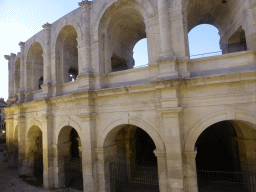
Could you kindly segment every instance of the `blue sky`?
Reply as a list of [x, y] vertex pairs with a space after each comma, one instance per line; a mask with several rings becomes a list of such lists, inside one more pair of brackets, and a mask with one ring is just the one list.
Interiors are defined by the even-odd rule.
[[[79, 7], [78, 4], [81, 0], [34, 0], [0, 0], [0, 27], [1, 25], [0, 35], [0, 96], [7, 100], [8, 96], [8, 61], [4, 59], [4, 55], [10, 55], [11, 52], [16, 54], [20, 51], [20, 47], [17, 45], [21, 41], [25, 41], [38, 32], [42, 29], [42, 25], [47, 22], [52, 23], [61, 17]], [[194, 41], [196, 42], [189, 45], [196, 44], [196, 46], [190, 48], [192, 55], [208, 52], [218, 51], [218, 35], [211, 34], [216, 28], [206, 28], [206, 34], [200, 36], [199, 32], [203, 30], [202, 29], [194, 33], [191, 38], [199, 37]], [[135, 45], [134, 51], [135, 65], [143, 65], [147, 64], [147, 44], [145, 40], [142, 40]], [[200, 42], [203, 36], [210, 38], [211, 40], [206, 41], [212, 46], [206, 45], [202, 45]], [[213, 42], [217, 43], [217, 47], [213, 46]], [[208, 48], [211, 47], [212, 49]]]

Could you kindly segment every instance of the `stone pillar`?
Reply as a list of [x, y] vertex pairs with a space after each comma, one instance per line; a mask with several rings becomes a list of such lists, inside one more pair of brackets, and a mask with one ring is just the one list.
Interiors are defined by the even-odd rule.
[[170, 19], [170, 34], [171, 42], [170, 42], [173, 49], [174, 55], [177, 57], [184, 57], [186, 56], [185, 37], [187, 34], [184, 33], [183, 15], [182, 10], [182, 6], [181, 2], [177, 2], [177, 4], [173, 4], [173, 5], [170, 9], [169, 15]]
[[246, 174], [243, 175], [243, 182], [247, 184], [246, 187], [247, 191], [249, 192], [253, 192], [254, 190], [254, 188], [249, 186], [255, 184], [255, 180], [256, 164], [256, 142], [255, 138], [236, 138], [236, 139], [238, 143], [239, 153], [241, 165], [241, 171]]
[[11, 72], [11, 56], [9, 55], [4, 55], [5, 59], [8, 60], [8, 89], [9, 87], [8, 92], [8, 98], [12, 97], [11, 96], [11, 75], [12, 77]]
[[[70, 150], [71, 142], [67, 143], [61, 144], [54, 144], [52, 145], [54, 160], [53, 173], [54, 171], [54, 187], [57, 188], [65, 187], [65, 158], [69, 156]], [[66, 174], [68, 174], [67, 172]]]
[[24, 54], [25, 44], [24, 42], [20, 42], [19, 44], [20, 48], [20, 83], [18, 97], [18, 103], [22, 103], [24, 102], [25, 94], [24, 96], [25, 86], [25, 66], [24, 59], [25, 61], [24, 56], [25, 58]]
[[42, 26], [44, 28], [45, 36], [45, 53], [43, 54], [44, 62], [44, 66], [43, 73], [44, 71], [43, 81], [43, 85], [41, 86], [43, 91], [42, 96], [43, 94], [43, 98], [48, 98], [50, 95], [50, 86], [52, 82], [51, 77], [51, 24], [47, 23]]
[[89, 113], [87, 114], [81, 114], [76, 116], [81, 119], [82, 123], [82, 127], [86, 127], [82, 131], [82, 135], [79, 135], [81, 140], [82, 154], [82, 163], [83, 177], [83, 181], [84, 191], [92, 192], [96, 192], [97, 190], [97, 180], [93, 179], [96, 177], [97, 171], [95, 168], [96, 162], [96, 155], [94, 149], [96, 148], [95, 129], [95, 114], [93, 113]]
[[42, 124], [42, 136], [43, 142], [42, 140], [43, 156], [43, 179], [44, 187], [47, 188], [53, 188], [54, 186], [54, 174], [53, 169], [54, 171], [53, 158], [53, 151], [52, 147], [53, 135], [53, 117], [51, 116], [44, 116], [46, 117], [41, 117], [43, 123]]
[[93, 74], [91, 55], [91, 47], [90, 28], [90, 1], [86, 0], [79, 3], [79, 7], [80, 5], [82, 10], [83, 28], [83, 33], [82, 37], [77, 39], [78, 41], [78, 61], [79, 73], [78, 77], [79, 81], [79, 89], [90, 89], [92, 84], [93, 78], [92, 74]]
[[167, 58], [173, 56], [173, 51], [171, 45], [171, 38], [170, 29], [169, 12], [167, 0], [158, 0], [158, 6], [159, 24], [160, 28], [161, 46], [161, 57], [165, 57]]
[[9, 162], [11, 161], [12, 155], [13, 150], [12, 145], [13, 136], [14, 122], [13, 118], [8, 115], [5, 120], [6, 124], [6, 150], [8, 162], [8, 166], [10, 165]]
[[184, 184], [184, 191], [189, 192], [196, 192], [198, 191], [197, 180], [197, 176], [196, 163], [195, 159], [196, 157], [197, 151], [193, 151], [191, 152], [184, 152], [183, 155], [183, 160]]
[[183, 26], [184, 34], [185, 50], [185, 56], [190, 57], [189, 45], [188, 32], [188, 21], [187, 14], [187, 10], [183, 10]]
[[104, 150], [101, 148], [96, 148], [95, 151], [97, 155], [97, 165], [96, 163], [97, 171], [98, 188], [98, 191], [102, 192], [106, 192], [107, 191], [106, 188], [105, 174], [104, 157]]
[[[183, 110], [182, 109], [181, 107], [166, 107], [162, 109], [159, 109], [161, 116], [162, 132], [164, 136], [164, 140], [166, 148], [167, 171], [167, 184], [168, 186], [167, 191], [180, 192], [184, 191], [183, 190], [183, 178], [182, 161], [180, 131], [180, 117], [179, 113]], [[166, 100], [168, 99], [162, 99], [162, 106], [167, 106], [177, 102], [176, 99], [172, 99]]]
[[247, 50], [256, 50], [256, 23], [253, 10], [252, 7], [251, 2], [248, 1], [250, 0], [246, 0], [244, 3], [245, 9], [245, 16], [246, 14], [244, 21], [242, 25], [242, 29], [243, 28], [245, 32], [246, 40]]
[[220, 39], [219, 45], [220, 43], [220, 49], [222, 50], [222, 54], [224, 54], [228, 53], [228, 40], [221, 37], [223, 36], [220, 34], [221, 38]]
[[45, 38], [45, 45], [44, 62], [44, 80], [43, 84], [46, 85], [52, 84], [51, 83], [51, 24], [47, 23], [42, 26], [44, 28]]
[[155, 150], [154, 153], [157, 158], [158, 169], [158, 173], [159, 187], [160, 192], [167, 192], [167, 186], [166, 184], [168, 183], [167, 178], [167, 171], [166, 156], [166, 152], [164, 151], [159, 151]]
[[18, 162], [19, 175], [26, 175], [27, 162], [26, 155], [26, 150], [25, 133], [26, 128], [25, 125], [25, 120], [24, 116], [21, 116], [21, 115], [15, 120], [19, 123], [17, 123], [18, 129], [18, 141], [19, 145], [18, 150], [18, 158], [19, 164]]

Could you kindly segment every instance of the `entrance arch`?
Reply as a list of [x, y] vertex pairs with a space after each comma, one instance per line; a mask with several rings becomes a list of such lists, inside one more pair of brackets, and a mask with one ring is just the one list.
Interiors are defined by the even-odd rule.
[[[132, 124], [121, 124], [112, 129], [108, 132], [104, 138], [103, 147], [103, 151], [105, 186], [106, 191], [123, 191], [124, 189], [131, 190], [136, 190], [138, 189], [148, 191], [159, 191], [158, 168], [158, 163], [157, 158], [154, 153], [157, 144], [154, 140], [146, 131], [146, 130]], [[144, 185], [143, 189], [140, 188]], [[157, 146], [160, 148], [162, 146]]]
[[[185, 178], [184, 182], [187, 191], [197, 191], [198, 184], [197, 179], [196, 156], [202, 156], [202, 153], [200, 154], [199, 155], [200, 149], [196, 150], [196, 144], [201, 143], [198, 140], [201, 134], [213, 125], [218, 123], [225, 122], [235, 131], [235, 134], [228, 136], [236, 137], [237, 145], [239, 149], [237, 152], [239, 157], [241, 171], [249, 168], [249, 171], [255, 171], [255, 166], [251, 168], [251, 164], [255, 164], [255, 153], [250, 153], [256, 150], [252, 148], [256, 145], [251, 143], [256, 141], [252, 137], [252, 132], [255, 132], [256, 128], [256, 117], [251, 113], [247, 111], [241, 110], [233, 110], [229, 109], [218, 111], [207, 116], [198, 121], [192, 128], [187, 137], [184, 144], [184, 168]], [[237, 164], [237, 159], [235, 162], [231, 162], [230, 164]], [[245, 168], [243, 165], [249, 164], [249, 167]], [[239, 166], [236, 166], [237, 168], [234, 170], [239, 170]], [[234, 141], [231, 146], [235, 146]], [[221, 124], [223, 128], [224, 124]], [[200, 151], [202, 152], [202, 147]], [[235, 167], [230, 168], [236, 168]]]
[[27, 134], [27, 158], [27, 162], [28, 166], [27, 173], [28, 176], [33, 176], [42, 181], [42, 185], [43, 183], [43, 159], [42, 140], [42, 133], [41, 129], [37, 126], [33, 125], [29, 130]]
[[199, 190], [206, 188], [209, 189], [219, 191], [223, 189], [228, 191], [232, 190], [245, 191], [255, 191], [255, 180], [253, 178], [256, 172], [256, 154], [255, 150], [256, 142], [256, 130], [247, 123], [242, 121], [229, 120], [227, 121], [222, 121], [214, 124], [207, 128], [199, 137], [195, 145], [197, 152], [196, 161], [198, 185]]
[[80, 137], [76, 129], [71, 126], [64, 126], [60, 131], [57, 139], [57, 156], [55, 157], [57, 162], [57, 167], [58, 171], [54, 174], [57, 174], [57, 182], [59, 183], [54, 184], [58, 187], [65, 187], [63, 186], [69, 187], [80, 190], [83, 190], [83, 180], [82, 165], [81, 142]]

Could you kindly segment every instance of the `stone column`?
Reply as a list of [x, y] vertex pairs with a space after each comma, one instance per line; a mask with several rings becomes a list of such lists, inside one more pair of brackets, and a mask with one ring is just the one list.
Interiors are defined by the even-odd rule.
[[94, 149], [96, 148], [95, 129], [95, 113], [89, 113], [87, 114], [81, 114], [76, 116], [81, 119], [82, 123], [82, 127], [84, 127], [83, 132], [82, 130], [82, 135], [79, 135], [81, 140], [82, 154], [82, 163], [83, 177], [83, 181], [84, 191], [92, 192], [97, 191], [97, 182], [95, 179], [97, 170], [95, 169], [96, 161], [96, 155]]
[[190, 57], [189, 45], [188, 32], [188, 21], [187, 14], [187, 10], [183, 10], [183, 26], [184, 34], [185, 50], [185, 55], [188, 57]]
[[170, 29], [169, 12], [167, 0], [158, 0], [158, 6], [159, 24], [160, 28], [161, 46], [161, 57], [167, 57], [173, 56], [173, 51], [171, 45], [171, 38]]
[[167, 192], [167, 186], [166, 184], [168, 183], [167, 178], [167, 173], [166, 156], [166, 152], [164, 151], [159, 151], [155, 150], [154, 153], [157, 158], [158, 169], [158, 173], [159, 187], [160, 192]]
[[43, 98], [47, 98], [50, 97], [50, 86], [52, 82], [51, 77], [51, 24], [47, 23], [42, 26], [44, 28], [45, 36], [45, 52], [43, 55], [44, 60], [44, 64], [43, 75], [44, 73], [43, 80], [43, 85], [41, 86], [43, 91], [42, 96], [43, 94]]
[[[70, 152], [70, 150], [71, 142], [67, 143], [61, 144], [53, 144], [52, 147], [54, 159], [53, 165], [54, 164], [53, 168], [54, 176], [54, 187], [57, 188], [65, 187], [65, 157], [68, 157]], [[66, 174], [68, 174], [67, 172]]]
[[44, 80], [43, 84], [46, 85], [52, 84], [51, 83], [51, 24], [47, 23], [42, 26], [44, 28], [45, 38], [45, 45], [44, 62]]
[[189, 192], [197, 192], [198, 190], [197, 181], [197, 177], [196, 164], [195, 160], [197, 152], [198, 151], [193, 151], [191, 152], [184, 152], [183, 155], [183, 160], [184, 184], [184, 191]]
[[253, 192], [254, 190], [255, 189], [249, 186], [255, 184], [256, 160], [256, 142], [255, 138], [236, 138], [236, 139], [238, 143], [239, 153], [241, 165], [241, 171], [244, 173], [243, 178], [243, 182], [247, 184], [246, 187], [247, 191], [249, 192]]
[[11, 56], [9, 55], [4, 55], [5, 59], [8, 60], [8, 89], [9, 87], [8, 94], [8, 98], [12, 97], [11, 96]]
[[95, 151], [97, 155], [97, 165], [96, 163], [97, 171], [98, 188], [98, 191], [103, 192], [107, 191], [106, 188], [105, 174], [104, 157], [104, 150], [101, 148], [96, 148]]
[[79, 62], [79, 63], [81, 67], [79, 67], [79, 75], [87, 74], [92, 73], [91, 58], [91, 48], [90, 29], [90, 2], [87, 0], [86, 0], [79, 3], [79, 7], [80, 5], [82, 9], [83, 32], [83, 36], [81, 40], [84, 42], [80, 44], [79, 50], [80, 48], [83, 56], [82, 61], [83, 62]]
[[27, 162], [26, 155], [26, 150], [25, 133], [25, 128], [26, 130], [25, 123], [25, 117], [21, 115], [15, 120], [19, 123], [17, 124], [18, 128], [18, 141], [19, 145], [18, 150], [18, 158], [19, 164], [18, 162], [19, 175], [26, 175]]
[[170, 9], [169, 15], [170, 17], [170, 23], [171, 45], [173, 48], [174, 55], [177, 57], [184, 57], [186, 56], [185, 37], [187, 37], [187, 34], [184, 33], [183, 15], [182, 8], [182, 4], [178, 4], [181, 3], [182, 2], [176, 2], [177, 4], [174, 4]]
[[45, 117], [41, 117], [42, 122], [42, 136], [43, 142], [42, 140], [43, 156], [43, 179], [44, 187], [47, 188], [53, 188], [54, 186], [54, 174], [53, 169], [54, 171], [53, 160], [53, 151], [52, 147], [53, 135], [53, 128], [52, 130], [53, 124], [53, 116], [43, 116]]
[[251, 3], [249, 0], [247, 0], [244, 2], [245, 10], [245, 16], [246, 14], [244, 21], [242, 25], [242, 29], [243, 28], [245, 32], [246, 40], [247, 50], [256, 50], [256, 23], [255, 19], [254, 14]]
[[[183, 192], [183, 178], [182, 161], [180, 133], [180, 117], [179, 113], [182, 111], [182, 107], [174, 107], [172, 108], [170, 107], [168, 108], [159, 109], [161, 116], [162, 131], [164, 136], [164, 140], [166, 148], [167, 171], [167, 184], [168, 186], [167, 191]], [[175, 103], [177, 99], [169, 99], [169, 101], [166, 99], [162, 99], [162, 106], [167, 106], [174, 102]]]
[[25, 44], [24, 42], [20, 42], [19, 44], [20, 48], [20, 83], [18, 97], [18, 103], [23, 103], [25, 98], [24, 92], [25, 90], [25, 71], [24, 54]]
[[13, 136], [14, 122], [13, 118], [8, 115], [5, 120], [6, 124], [6, 149], [8, 162], [8, 166], [10, 165], [9, 162], [11, 161], [12, 155], [12, 142]]
[[78, 61], [79, 73], [78, 77], [79, 81], [79, 89], [83, 89], [86, 90], [91, 89], [92, 84], [93, 86], [93, 81], [94, 79], [92, 75], [93, 74], [91, 55], [91, 48], [90, 27], [90, 1], [86, 0], [79, 3], [79, 7], [80, 5], [82, 10], [83, 26], [83, 33], [82, 37], [77, 39], [78, 41]]

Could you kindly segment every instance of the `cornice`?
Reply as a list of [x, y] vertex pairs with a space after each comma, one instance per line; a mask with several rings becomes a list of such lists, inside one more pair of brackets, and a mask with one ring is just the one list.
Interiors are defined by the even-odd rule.
[[75, 115], [83, 121], [83, 122], [87, 121], [91, 119], [94, 119], [96, 117], [97, 113], [83, 113], [85, 114], [81, 114]]
[[233, 82], [250, 81], [255, 81], [256, 79], [256, 71], [246, 71], [246, 72], [234, 73], [217, 75], [205, 76], [197, 77], [193, 77], [189, 79], [186, 79], [182, 82], [181, 87], [200, 86], [202, 86], [212, 84], [224, 84]]

